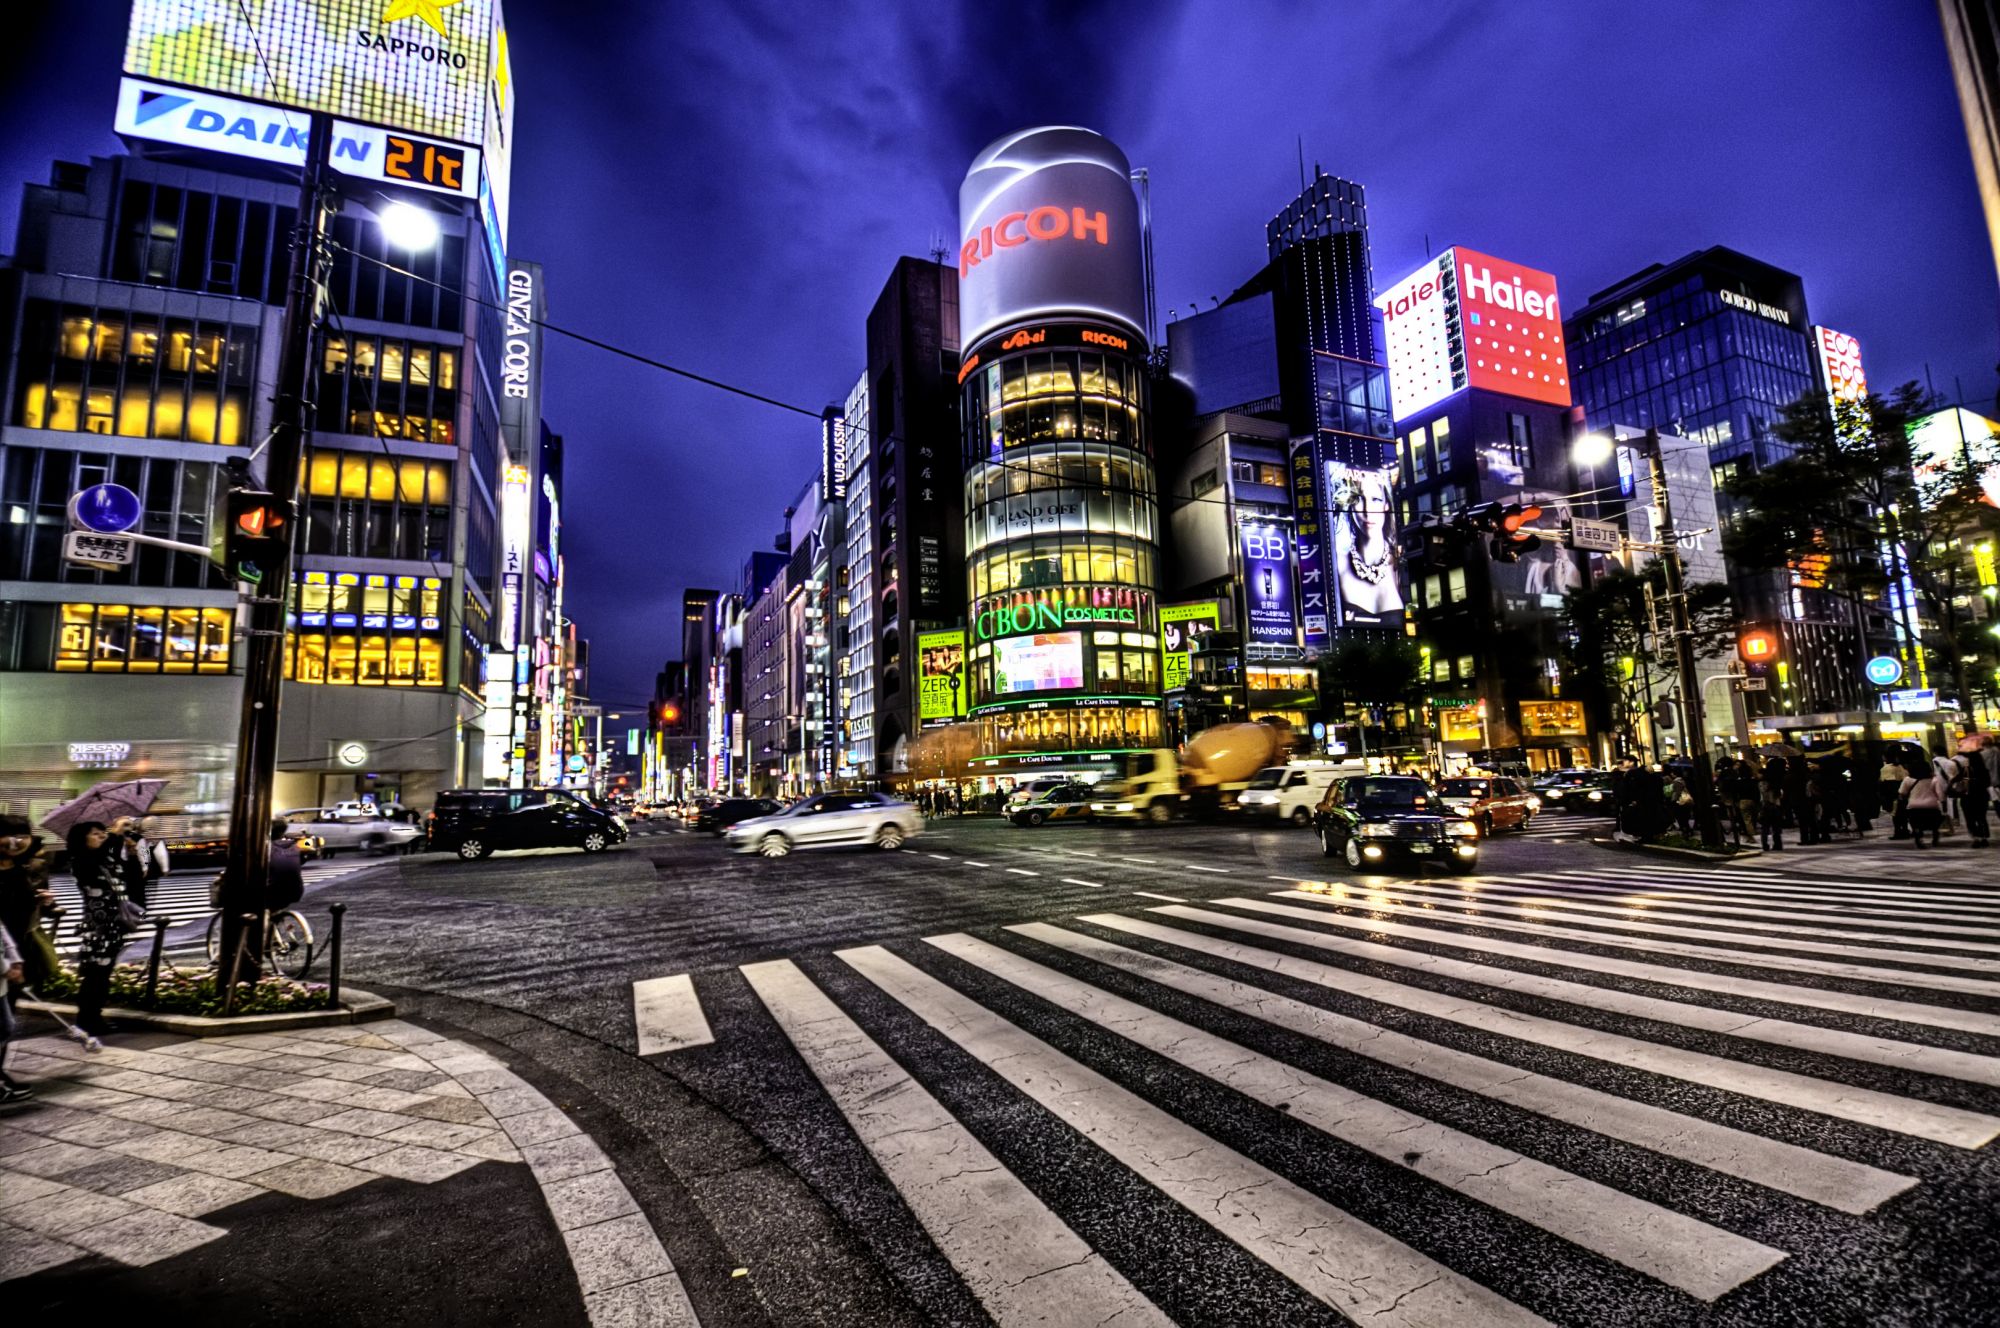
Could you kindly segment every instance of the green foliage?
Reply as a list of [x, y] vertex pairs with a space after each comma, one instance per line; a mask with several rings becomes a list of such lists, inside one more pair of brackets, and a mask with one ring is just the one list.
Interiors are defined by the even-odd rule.
[[1423, 681], [1423, 659], [1419, 647], [1405, 636], [1389, 637], [1360, 637], [1346, 641], [1319, 656], [1316, 661], [1320, 697], [1330, 704], [1382, 705], [1409, 702], [1421, 692]]
[[[107, 1007], [206, 1016], [222, 1016], [224, 1006], [213, 971], [191, 972], [163, 964], [153, 1002], [146, 1003], [146, 967], [132, 962], [113, 968]], [[326, 986], [267, 974], [254, 984], [239, 984], [234, 1014], [262, 1014], [326, 1008]], [[75, 970], [66, 968], [47, 978], [36, 993], [50, 1000], [74, 1000], [79, 988], [79, 977]]]
[[[1623, 660], [1632, 659], [1638, 672], [1671, 670], [1675, 664], [1664, 564], [1656, 559], [1638, 574], [1617, 568], [1565, 596], [1562, 633], [1566, 688], [1583, 701], [1596, 727], [1610, 727], [1631, 734], [1633, 716], [1644, 704], [1625, 682]], [[1696, 658], [1715, 658], [1731, 650], [1734, 639], [1734, 608], [1727, 585], [1699, 581], [1685, 587]], [[1651, 588], [1662, 633], [1655, 636], [1646, 606], [1647, 589]]]

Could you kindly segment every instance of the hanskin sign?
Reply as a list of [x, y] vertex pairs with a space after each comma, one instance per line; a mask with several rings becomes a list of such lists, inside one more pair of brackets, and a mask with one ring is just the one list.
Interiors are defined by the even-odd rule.
[[311, 111], [474, 146], [486, 145], [489, 118], [512, 116], [511, 72], [506, 65], [502, 17], [496, 0], [134, 0], [123, 67], [125, 74]]
[[947, 724], [966, 715], [967, 680], [964, 675], [965, 635], [961, 629], [919, 632], [917, 639], [919, 666], [919, 717], [923, 726]]
[[957, 251], [961, 345], [972, 347], [987, 333], [1007, 325], [1061, 313], [1089, 315], [1122, 324], [1143, 340], [1145, 305], [1139, 221], [1127, 158], [1117, 147], [1092, 130], [1047, 125], [1019, 131], [995, 141], [976, 156], [960, 189], [961, 236]]
[[1395, 417], [1403, 420], [1470, 386], [1562, 407], [1571, 403], [1556, 281], [1551, 274], [1463, 248], [1451, 248], [1390, 287], [1374, 304], [1382, 311]]
[[1295, 646], [1299, 643], [1295, 616], [1289, 530], [1276, 523], [1244, 521], [1240, 529], [1245, 602], [1249, 627], [1248, 638], [1253, 643]]

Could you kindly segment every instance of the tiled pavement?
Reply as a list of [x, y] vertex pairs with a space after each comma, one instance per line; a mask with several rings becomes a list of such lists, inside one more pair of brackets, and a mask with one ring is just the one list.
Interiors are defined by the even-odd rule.
[[649, 1223], [596, 1143], [527, 1082], [482, 1050], [398, 1020], [355, 1026], [202, 1040], [152, 1034], [125, 1036], [95, 1055], [53, 1036], [18, 1041], [7, 1059], [10, 1072], [37, 1088], [37, 1102], [0, 1113], [0, 1283], [96, 1255], [136, 1268], [169, 1259], [226, 1235], [228, 1207], [270, 1192], [321, 1202], [382, 1176], [430, 1185], [484, 1162], [528, 1165], [561, 1232], [592, 1324], [696, 1324], [678, 1276]]

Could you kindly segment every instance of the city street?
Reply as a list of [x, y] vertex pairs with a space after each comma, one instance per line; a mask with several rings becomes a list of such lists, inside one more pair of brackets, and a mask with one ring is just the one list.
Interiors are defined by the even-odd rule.
[[1527, 835], [1489, 843], [1478, 876], [1354, 877], [1295, 829], [1069, 826], [1022, 830], [988, 819], [942, 822], [901, 852], [825, 851], [768, 862], [657, 824], [606, 857], [534, 852], [467, 864], [433, 855], [383, 862], [309, 898], [348, 902], [350, 980], [396, 994], [406, 1014], [480, 1037], [598, 1138], [651, 1218], [704, 1323], [984, 1322], [1055, 1295], [1078, 1305], [1050, 1322], [1323, 1323], [1671, 1323], [1978, 1322], [1996, 1286], [1994, 1137], [2000, 1132], [1999, 900], [1982, 888], [1630, 857], [1585, 841], [1607, 823], [1547, 816]]

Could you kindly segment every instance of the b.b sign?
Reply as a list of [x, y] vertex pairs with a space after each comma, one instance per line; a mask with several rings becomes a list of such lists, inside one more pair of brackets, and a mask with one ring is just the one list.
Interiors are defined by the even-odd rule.
[[103, 534], [120, 534], [139, 524], [143, 512], [141, 501], [134, 491], [118, 484], [102, 483], [82, 490], [71, 501], [70, 510], [75, 523], [83, 528]]
[[1903, 666], [1899, 660], [1890, 656], [1877, 656], [1868, 660], [1865, 666], [1865, 676], [1870, 683], [1884, 687], [1892, 686], [1901, 681], [1903, 677]]

